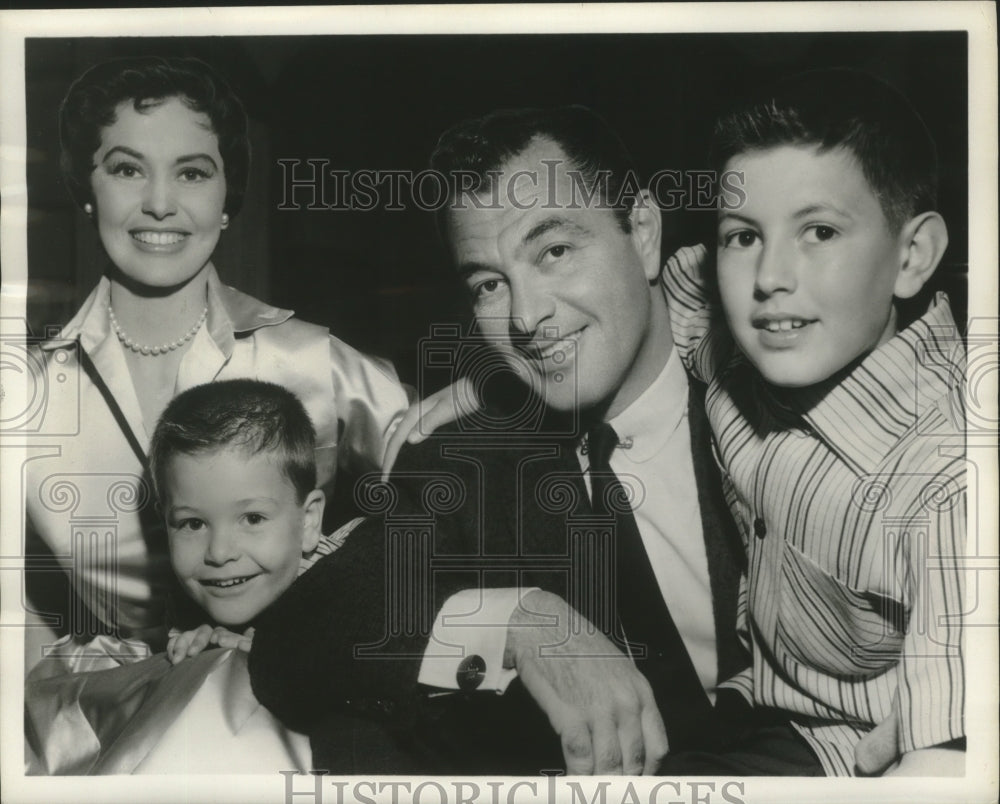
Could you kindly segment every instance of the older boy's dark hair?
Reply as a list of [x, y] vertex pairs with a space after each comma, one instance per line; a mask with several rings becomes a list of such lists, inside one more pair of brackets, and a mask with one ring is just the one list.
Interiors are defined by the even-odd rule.
[[[446, 177], [454, 200], [456, 188], [478, 194], [492, 192], [496, 173], [512, 158], [520, 154], [536, 139], [548, 139], [559, 145], [571, 162], [571, 169], [577, 169], [588, 196], [597, 189], [596, 200], [611, 207], [623, 231], [631, 231], [630, 214], [640, 186], [633, 161], [623, 143], [600, 116], [586, 107], [574, 105], [550, 108], [524, 108], [499, 110], [461, 122], [442, 134], [431, 157], [430, 167]], [[441, 232], [445, 233], [449, 208], [446, 204], [439, 211], [438, 225]]]
[[317, 474], [314, 452], [316, 437], [314, 428], [302, 403], [293, 393], [277, 385], [252, 379], [239, 379], [208, 383], [184, 391], [171, 401], [160, 418], [151, 441], [150, 464], [154, 486], [161, 501], [165, 500], [165, 472], [170, 459], [177, 454], [196, 455], [228, 448], [242, 449], [251, 454], [273, 453], [281, 458], [283, 472], [295, 489], [300, 503], [316, 488]]
[[100, 146], [102, 129], [115, 123], [118, 105], [130, 101], [136, 112], [146, 113], [170, 98], [179, 98], [193, 111], [207, 115], [217, 138], [226, 181], [225, 211], [233, 217], [241, 208], [249, 173], [250, 151], [247, 116], [239, 98], [213, 69], [198, 59], [149, 56], [111, 60], [97, 64], [79, 77], [69, 89], [60, 107], [59, 120], [62, 171], [73, 198], [80, 207], [92, 200], [90, 176], [94, 169], [93, 156]]
[[816, 144], [822, 152], [842, 146], [854, 154], [892, 229], [897, 232], [912, 216], [936, 208], [938, 173], [935, 144], [925, 124], [908, 100], [891, 86], [869, 74], [850, 69], [826, 69], [801, 73], [779, 82], [719, 119], [713, 137], [712, 164], [720, 175], [729, 159], [741, 153], [778, 146]]

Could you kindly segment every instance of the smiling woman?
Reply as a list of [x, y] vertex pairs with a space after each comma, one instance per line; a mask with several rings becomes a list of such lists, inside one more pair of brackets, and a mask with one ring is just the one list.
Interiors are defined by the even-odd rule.
[[207, 264], [229, 216], [224, 212], [226, 182], [221, 167], [223, 161], [208, 117], [191, 109], [177, 97], [137, 110], [129, 103], [120, 104], [115, 122], [104, 130], [101, 148], [93, 155], [97, 164], [91, 182], [100, 237], [114, 265], [128, 280], [150, 287], [171, 288], [188, 282]]
[[[36, 356], [51, 389], [43, 432], [54, 433], [52, 454], [31, 462], [26, 470], [27, 553], [47, 557], [66, 573], [71, 591], [61, 601], [43, 593], [53, 586], [51, 571], [26, 573], [30, 604], [39, 621], [60, 623], [58, 644], [49, 629], [31, 628], [25, 662], [30, 668], [46, 655], [46, 665], [76, 671], [119, 661], [87, 646], [95, 636], [110, 634], [130, 642], [118, 657], [163, 649], [166, 642], [165, 610], [169, 591], [177, 588], [169, 566], [163, 521], [149, 484], [147, 452], [156, 421], [172, 397], [192, 386], [225, 379], [253, 376], [290, 389], [302, 401], [317, 431], [315, 454], [320, 488], [329, 496], [338, 467], [357, 473], [379, 468], [388, 435], [409, 400], [390, 366], [365, 356], [318, 327], [222, 284], [211, 261], [222, 232], [240, 209], [249, 170], [248, 122], [241, 102], [212, 68], [195, 59], [144, 57], [100, 63], [79, 77], [62, 100], [59, 123], [63, 174], [74, 200], [95, 226], [107, 259], [103, 278], [58, 337], [42, 344]], [[101, 527], [79, 524], [86, 517], [105, 518]], [[67, 376], [79, 377], [78, 394], [68, 389]]]

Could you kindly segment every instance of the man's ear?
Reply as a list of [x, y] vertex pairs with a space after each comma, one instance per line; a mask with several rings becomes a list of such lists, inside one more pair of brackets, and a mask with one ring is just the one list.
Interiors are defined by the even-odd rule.
[[899, 238], [901, 253], [900, 269], [894, 287], [894, 296], [905, 299], [914, 297], [934, 273], [944, 253], [948, 243], [947, 227], [941, 215], [932, 211], [919, 214], [904, 225]]
[[325, 496], [322, 490], [316, 489], [308, 494], [302, 505], [303, 514], [302, 533], [302, 553], [309, 553], [316, 549], [321, 536], [322, 523], [325, 504]]
[[645, 275], [650, 283], [658, 281], [661, 269], [661, 239], [662, 231], [661, 212], [648, 190], [642, 190], [638, 193], [629, 217], [632, 228], [631, 236], [635, 247], [643, 263]]

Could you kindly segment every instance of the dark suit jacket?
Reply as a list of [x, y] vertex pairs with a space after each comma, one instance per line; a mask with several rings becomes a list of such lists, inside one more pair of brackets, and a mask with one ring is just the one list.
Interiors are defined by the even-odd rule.
[[[378, 513], [355, 530], [342, 548], [307, 572], [259, 620], [249, 660], [251, 680], [258, 699], [288, 725], [311, 735], [316, 766], [342, 772], [530, 773], [562, 765], [559, 744], [543, 716], [516, 682], [504, 696], [479, 692], [429, 698], [415, 683], [436, 613], [447, 598], [462, 588], [536, 586], [557, 593], [586, 613], [571, 571], [588, 551], [579, 547], [593, 517], [572, 439], [564, 433], [539, 434], [537, 422], [519, 428], [481, 416], [480, 422], [462, 421], [401, 452], [390, 486], [373, 484], [358, 492], [362, 507]], [[735, 632], [736, 592], [744, 554], [721, 493], [703, 406], [704, 388], [692, 384], [688, 417], [713, 599], [720, 679], [727, 678], [748, 664]], [[683, 739], [671, 734], [672, 751], [684, 747]], [[663, 710], [669, 710], [669, 693], [657, 696]], [[394, 748], [382, 743], [386, 732], [392, 735]], [[669, 732], [670, 711], [662, 711]]]

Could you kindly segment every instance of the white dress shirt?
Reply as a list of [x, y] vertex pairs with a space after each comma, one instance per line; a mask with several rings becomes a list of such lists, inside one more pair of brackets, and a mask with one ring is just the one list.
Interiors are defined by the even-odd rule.
[[[674, 350], [655, 381], [627, 408], [609, 422], [627, 447], [614, 450], [610, 465], [623, 484], [634, 484], [638, 493], [633, 504], [637, 525], [663, 596], [702, 683], [711, 698], [718, 680], [714, 612], [690, 441], [687, 375]], [[467, 655], [477, 654], [485, 659], [486, 675], [479, 689], [494, 689], [501, 693], [517, 673], [501, 669], [506, 640], [506, 625], [519, 599], [530, 589], [477, 589], [460, 592], [448, 599], [437, 616], [419, 675], [419, 683], [446, 689], [458, 689], [456, 674], [460, 660]], [[589, 490], [589, 462], [581, 447], [577, 454]]]

